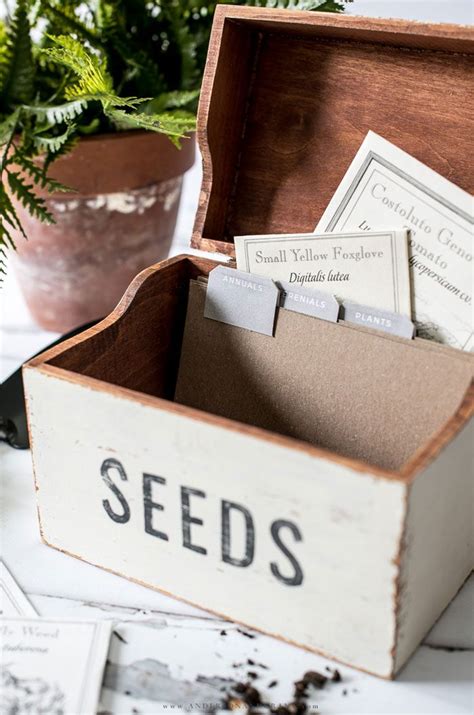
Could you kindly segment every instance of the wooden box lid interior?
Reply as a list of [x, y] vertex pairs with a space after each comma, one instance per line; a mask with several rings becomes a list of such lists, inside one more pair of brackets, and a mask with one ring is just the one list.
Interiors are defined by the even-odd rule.
[[216, 13], [198, 114], [198, 136], [203, 159], [203, 184], [192, 240], [194, 248], [234, 255], [233, 235], [312, 231], [323, 212], [369, 129], [378, 133], [470, 193], [474, 188], [474, 169], [470, 154], [474, 125], [472, 81], [474, 34], [471, 28], [452, 25], [432, 25], [396, 20], [379, 20], [322, 13], [219, 6]]

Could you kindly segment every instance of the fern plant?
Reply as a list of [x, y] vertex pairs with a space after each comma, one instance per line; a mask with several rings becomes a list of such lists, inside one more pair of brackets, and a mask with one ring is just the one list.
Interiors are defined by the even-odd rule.
[[[214, 10], [218, 3], [194, 0], [13, 0], [14, 5], [0, 25], [0, 272], [4, 271], [5, 249], [14, 247], [12, 229], [25, 235], [11, 198], [15, 196], [39, 221], [54, 222], [45, 202], [38, 194], [38, 187], [53, 192], [71, 189], [58, 183], [50, 175], [51, 164], [61, 155], [70, 150], [78, 139], [91, 134], [141, 129], [164, 133], [176, 145], [195, 125], [195, 112]], [[230, 0], [230, 4], [340, 12], [346, 0]]]

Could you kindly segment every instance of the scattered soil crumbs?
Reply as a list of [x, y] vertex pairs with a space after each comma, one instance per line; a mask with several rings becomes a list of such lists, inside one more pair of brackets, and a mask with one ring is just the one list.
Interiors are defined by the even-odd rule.
[[[226, 703], [227, 710], [245, 709], [248, 715], [255, 713], [270, 713], [274, 715], [303, 715], [308, 709], [306, 701], [312, 690], [319, 690], [325, 687], [327, 683], [338, 683], [342, 681], [341, 673], [336, 669], [325, 668], [330, 675], [324, 675], [316, 671], [307, 671], [300, 680], [294, 682], [293, 700], [287, 704], [275, 706], [263, 700], [260, 692], [255, 686], [254, 682], [239, 682], [234, 685]], [[248, 676], [253, 680], [258, 677], [255, 672], [249, 671]], [[277, 685], [278, 681], [272, 680], [267, 687], [271, 688]], [[259, 665], [249, 659], [248, 663], [252, 665]], [[347, 695], [347, 690], [343, 690], [343, 695]], [[268, 668], [260, 664], [261, 667]]]
[[255, 666], [263, 669], [268, 670], [268, 666], [262, 663], [256, 662], [253, 660], [249, 658], [247, 660], [247, 664], [251, 666]]
[[237, 632], [250, 639], [255, 639], [256, 636], [240, 628], [236, 628]]

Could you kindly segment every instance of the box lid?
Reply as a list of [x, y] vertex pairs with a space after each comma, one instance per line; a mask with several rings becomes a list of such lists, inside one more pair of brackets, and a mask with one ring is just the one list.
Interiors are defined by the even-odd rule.
[[474, 32], [471, 27], [364, 18], [326, 13], [217, 6], [198, 111], [198, 138], [203, 160], [203, 181], [192, 239], [192, 247], [234, 256], [233, 236], [241, 234], [312, 232], [369, 129], [375, 131], [467, 191], [474, 190], [474, 167], [469, 157], [474, 132], [473, 84]]

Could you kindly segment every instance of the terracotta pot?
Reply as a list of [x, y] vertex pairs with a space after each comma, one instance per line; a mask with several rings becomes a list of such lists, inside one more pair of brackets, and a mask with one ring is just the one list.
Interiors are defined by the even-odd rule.
[[56, 219], [56, 225], [45, 225], [32, 218], [25, 209], [17, 204], [17, 209], [28, 238], [16, 237], [17, 250], [13, 260], [27, 304], [35, 320], [45, 329], [62, 332], [108, 314], [115, 306], [133, 277], [144, 268], [167, 256], [174, 232], [181, 193], [183, 173], [193, 165], [195, 154], [195, 137], [182, 141], [182, 150], [177, 150], [165, 136], [155, 133], [134, 131], [82, 139], [71, 153], [57, 160], [51, 170], [52, 177], [75, 189], [78, 193], [43, 195], [48, 208]]

